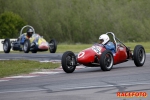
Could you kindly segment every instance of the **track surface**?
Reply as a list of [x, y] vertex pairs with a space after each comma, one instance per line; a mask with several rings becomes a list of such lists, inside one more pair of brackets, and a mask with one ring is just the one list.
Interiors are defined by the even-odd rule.
[[[76, 69], [74, 73], [68, 74], [64, 73], [62, 69], [57, 69], [49, 71], [48, 72], [43, 74], [39, 73], [26, 75], [26, 77], [13, 77], [0, 79], [0, 100], [150, 100], [150, 95], [149, 97], [150, 91], [150, 54], [145, 55], [147, 56], [146, 61], [143, 67], [135, 67], [134, 63], [133, 61], [129, 61], [121, 64], [115, 65], [111, 71], [105, 72], [101, 71], [99, 67], [93, 68], [87, 67], [83, 67]], [[16, 54], [4, 54], [0, 53], [0, 59], [25, 59], [43, 61], [58, 60], [58, 62], [61, 58], [62, 54], [22, 54], [24, 53]], [[145, 98], [141, 97], [138, 98], [136, 97], [128, 98], [121, 98], [117, 97], [116, 92], [145, 92], [149, 95]]]

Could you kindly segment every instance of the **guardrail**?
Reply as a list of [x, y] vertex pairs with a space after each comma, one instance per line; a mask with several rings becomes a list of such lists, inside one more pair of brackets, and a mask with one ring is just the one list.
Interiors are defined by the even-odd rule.
[[[1, 42], [5, 40], [4, 39], [0, 39], [0, 47], [0, 51], [3, 51], [3, 44]], [[10, 39], [10, 41], [13, 41], [17, 39], [15, 39]]]

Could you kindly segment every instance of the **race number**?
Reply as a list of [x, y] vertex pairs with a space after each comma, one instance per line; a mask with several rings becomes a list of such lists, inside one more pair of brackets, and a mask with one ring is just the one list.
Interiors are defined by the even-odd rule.
[[78, 58], [80, 58], [84, 56], [85, 52], [81, 52], [78, 54]]
[[101, 54], [101, 47], [97, 46], [92, 46], [92, 50], [96, 52], [97, 54]]

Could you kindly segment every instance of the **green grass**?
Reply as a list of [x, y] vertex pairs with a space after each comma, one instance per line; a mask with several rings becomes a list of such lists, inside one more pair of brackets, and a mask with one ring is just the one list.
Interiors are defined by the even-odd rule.
[[132, 44], [130, 41], [129, 43], [125, 43], [126, 46], [131, 48], [131, 50], [134, 50], [134, 47], [137, 45], [142, 45], [144, 48], [146, 52], [146, 53], [150, 53], [150, 42], [135, 42], [137, 43], [132, 42]]
[[36, 71], [41, 71], [43, 69], [52, 69], [56, 68], [60, 66], [60, 63], [50, 63], [52, 62], [42, 63], [37, 61], [21, 60], [1, 60], [0, 63], [0, 78], [13, 75], [25, 74]]
[[57, 51], [57, 52], [61, 53], [62, 51], [62, 53], [66, 51], [72, 51], [77, 53], [84, 49], [85, 49], [92, 46], [92, 44], [68, 44], [70, 45], [64, 44], [60, 44], [59, 46], [58, 44]]

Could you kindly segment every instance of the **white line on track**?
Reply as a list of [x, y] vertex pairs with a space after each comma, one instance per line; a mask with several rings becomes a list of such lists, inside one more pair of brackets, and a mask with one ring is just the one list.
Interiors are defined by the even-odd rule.
[[35, 72], [25, 75], [13, 76], [9, 77], [5, 77], [5, 79], [1, 78], [3, 79], [0, 79], [0, 82], [8, 81], [12, 79], [16, 79], [21, 78], [19, 79], [23, 78], [21, 79], [26, 78], [30, 78], [37, 77], [41, 75], [51, 75], [60, 73], [62, 72]]
[[[79, 87], [69, 88], [63, 88], [55, 91], [54, 89], [53, 92], [58, 92], [70, 90], [74, 90], [85, 89], [100, 88], [114, 87], [119, 86], [126, 86], [139, 85], [149, 85], [150, 83], [130, 83], [128, 84], [122, 84], [114, 85], [110, 85], [96, 86], [89, 86], [85, 87], [87, 86], [83, 87]], [[48, 89], [35, 89], [33, 90], [28, 90], [16, 91], [18, 90], [14, 91], [6, 91], [0, 92], [0, 94], [5, 93], [13, 93], [26, 92], [32, 92], [36, 91], [34, 92], [41, 91], [45, 91]]]
[[8, 81], [10, 80], [0, 80], [0, 82]]
[[1, 60], [11, 60], [9, 59], [0, 59]]
[[[80, 66], [76, 66], [76, 69], [82, 69], [87, 67], [83, 65], [78, 65]], [[62, 69], [62, 66], [60, 66], [59, 69]], [[89, 66], [88, 68], [90, 68]]]
[[47, 89], [37, 89], [35, 90], [28, 90], [16, 91], [8, 91], [0, 92], [0, 94], [5, 93], [15, 93], [24, 92], [28, 92], [39, 91], [43, 91]]
[[27, 78], [38, 77], [36, 76], [14, 76], [10, 77], [5, 77], [9, 79], [18, 78]]
[[33, 74], [57, 74], [61, 72], [32, 72], [34, 73], [30, 73]]
[[49, 62], [56, 63], [60, 63], [62, 61], [60, 60], [44, 60], [42, 61], [38, 61], [40, 62], [44, 62], [42, 63], [46, 62], [45, 63]]

